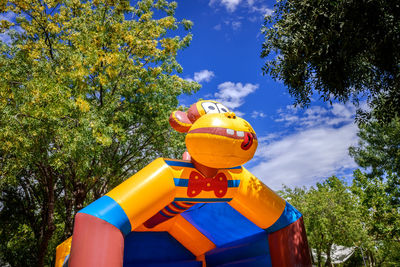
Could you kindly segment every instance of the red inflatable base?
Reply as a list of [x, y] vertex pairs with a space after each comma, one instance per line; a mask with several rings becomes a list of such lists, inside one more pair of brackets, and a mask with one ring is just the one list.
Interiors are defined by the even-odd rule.
[[302, 217], [290, 225], [284, 228], [269, 235], [269, 244], [272, 266], [289, 267], [299, 267], [312, 266], [310, 254], [307, 239], [303, 219]]
[[88, 214], [78, 213], [75, 218], [75, 224], [73, 234], [69, 267], [112, 267], [123, 266], [124, 240], [124, 236], [119, 229], [105, 221]]

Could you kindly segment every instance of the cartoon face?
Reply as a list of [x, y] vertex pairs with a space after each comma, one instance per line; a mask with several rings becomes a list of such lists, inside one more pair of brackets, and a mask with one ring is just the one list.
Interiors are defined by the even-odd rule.
[[250, 124], [243, 119], [238, 117], [222, 104], [214, 101], [199, 101], [191, 106], [187, 112], [176, 111], [171, 114], [170, 121], [171, 126], [178, 131], [187, 133], [185, 141], [188, 151], [193, 159], [199, 163], [208, 167], [215, 168], [227, 168], [241, 165], [250, 160], [253, 156], [257, 147], [257, 138], [255, 133]]

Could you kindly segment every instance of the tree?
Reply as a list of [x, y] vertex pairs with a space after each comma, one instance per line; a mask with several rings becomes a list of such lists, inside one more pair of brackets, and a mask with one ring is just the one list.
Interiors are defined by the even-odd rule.
[[317, 266], [323, 266], [322, 252], [327, 255], [326, 266], [331, 266], [331, 249], [333, 244], [351, 247], [355, 246], [357, 247], [365, 243], [368, 239], [361, 220], [361, 214], [359, 209], [357, 200], [344, 183], [334, 176], [321, 183], [317, 183], [316, 187], [312, 187], [308, 190], [304, 188], [296, 188], [292, 189], [285, 187], [281, 195], [295, 206], [296, 206], [303, 215], [308, 238], [311, 247], [316, 250], [317, 257], [316, 262]]
[[400, 120], [394, 119], [389, 123], [383, 125], [375, 120], [372, 120], [367, 123], [359, 125], [359, 141], [358, 145], [350, 148], [350, 153], [357, 163], [363, 169], [354, 171], [354, 179], [352, 187], [353, 193], [359, 197], [363, 211], [363, 216], [367, 227], [368, 233], [375, 242], [376, 249], [370, 256], [377, 266], [387, 265], [388, 266], [396, 266], [400, 257], [399, 251], [400, 243], [400, 132]]
[[386, 125], [382, 125], [375, 121], [360, 126], [359, 134], [359, 145], [350, 148], [350, 153], [358, 164], [365, 171], [357, 170], [355, 173], [355, 179], [354, 190], [358, 194], [371, 215], [374, 219], [374, 224], [371, 230], [378, 239], [391, 239], [400, 242], [400, 121], [397, 119]]
[[[0, 29], [11, 36], [11, 43], [0, 42], [0, 254], [1, 260], [15, 266], [48, 265], [53, 258], [55, 245], [71, 234], [74, 214], [84, 206], [100, 196], [140, 169], [153, 159], [160, 156], [178, 156], [183, 150], [183, 137], [168, 128], [168, 115], [178, 104], [177, 97], [183, 93], [190, 93], [200, 88], [197, 83], [185, 81], [176, 74], [183, 70], [176, 60], [177, 52], [189, 45], [191, 35], [171, 37], [171, 31], [183, 26], [187, 31], [191, 26], [191, 22], [186, 20], [178, 21], [174, 18], [175, 2], [143, 0], [132, 6], [128, 0], [96, 0], [90, 1], [68, 0], [13, 0], [0, 2], [0, 12], [11, 12], [17, 16], [15, 21], [1, 20]], [[19, 25], [19, 31], [11, 30]]]
[[355, 160], [358, 165], [363, 168], [369, 170], [368, 175], [370, 177], [382, 177], [387, 176], [400, 177], [400, 119], [395, 119], [390, 124], [382, 125], [375, 121], [360, 125], [358, 134], [359, 140], [358, 145], [350, 148], [350, 154]]
[[359, 119], [365, 121], [373, 116], [382, 122], [388, 122], [400, 114], [400, 6], [397, 0], [386, 0], [354, 1], [350, 0], [336, 1], [326, 0], [318, 1], [314, 0], [310, 1], [282, 0], [276, 3], [274, 12], [271, 16], [267, 16], [262, 31], [265, 36], [261, 56], [267, 60], [263, 68], [264, 74], [270, 74], [274, 79], [282, 80], [287, 87], [289, 92], [295, 99], [295, 104], [306, 106], [310, 104], [310, 99], [316, 91], [324, 101], [338, 100], [344, 102], [350, 99], [356, 103], [366, 96], [373, 112], [359, 112]]
[[369, 175], [358, 170], [354, 171], [354, 180], [351, 189], [355, 196], [357, 196], [360, 202], [359, 206], [363, 221], [370, 240], [364, 247], [365, 251], [365, 256], [367, 256], [372, 266], [397, 266], [400, 258], [400, 241], [399, 237], [400, 217], [399, 207], [398, 203], [399, 195], [393, 194], [393, 191], [398, 191], [400, 187], [393, 187], [393, 183], [377, 177], [369, 177]]

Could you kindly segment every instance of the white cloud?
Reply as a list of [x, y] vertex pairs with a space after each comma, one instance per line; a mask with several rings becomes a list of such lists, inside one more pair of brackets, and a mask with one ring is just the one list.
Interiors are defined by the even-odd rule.
[[213, 29], [219, 31], [223, 28], [222, 27], [221, 24], [218, 24], [214, 26]]
[[235, 84], [235, 83], [229, 81], [218, 85], [218, 92], [214, 94], [218, 101], [222, 103], [232, 110], [237, 108], [241, 106], [244, 102], [244, 98], [251, 93], [252, 93], [260, 86], [257, 84], [246, 83], [244, 86], [241, 82]]
[[[275, 11], [266, 5], [265, 6], [265, 2], [260, 0], [248, 0], [247, 2], [247, 6], [249, 10], [249, 12], [254, 13], [258, 14], [256, 15], [261, 15], [264, 17], [270, 15]], [[257, 18], [263, 18], [262, 17], [255, 17], [250, 17], [249, 20], [254, 22], [255, 20], [256, 22]]]
[[235, 12], [238, 8], [241, 5], [241, 9], [251, 13], [258, 13], [263, 15], [263, 16], [267, 15], [271, 15], [273, 11], [273, 9], [269, 8], [265, 5], [265, 1], [261, 0], [249, 0], [245, 1], [239, 0], [210, 0], [209, 2], [209, 6], [213, 6], [218, 5], [223, 6], [227, 11], [231, 13]]
[[5, 33], [1, 33], [0, 36], [0, 41], [6, 44], [10, 44], [11, 42], [11, 37], [9, 35], [7, 30]]
[[230, 18], [223, 21], [223, 25], [222, 24], [219, 24], [214, 27], [214, 29], [219, 30], [223, 29], [222, 28], [222, 26], [225, 26], [230, 27], [235, 31], [241, 28], [242, 26], [242, 21], [240, 21], [244, 19], [244, 17], [243, 17], [237, 16], [239, 17], [235, 17], [235, 19]]
[[[243, 20], [245, 19], [252, 23], [259, 22], [265, 18], [265, 17], [273, 14], [274, 10], [267, 5], [266, 5], [264, 0], [248, 0], [244, 1], [240, 0], [209, 0], [209, 6], [215, 8], [217, 12], [221, 10], [217, 7], [223, 7], [229, 13], [231, 18], [228, 20], [223, 21], [227, 26], [231, 26], [234, 31], [240, 29], [243, 24]], [[213, 28], [218, 31], [222, 29], [222, 24], [218, 24]], [[239, 13], [243, 16], [237, 17]]]
[[240, 4], [241, 0], [210, 0], [209, 5], [212, 6], [216, 3], [217, 3], [225, 7], [228, 12], [234, 12], [239, 4]]
[[247, 0], [247, 4], [250, 6], [253, 6], [255, 1], [256, 0]]
[[275, 10], [265, 7], [264, 10], [264, 15], [267, 16], [272, 15], [272, 14], [274, 11]]
[[285, 110], [278, 110], [278, 114], [279, 118], [275, 119], [276, 122], [284, 122], [286, 126], [308, 127], [312, 127], [324, 124], [332, 126], [345, 123], [352, 123], [354, 120], [354, 116], [356, 109], [353, 105], [349, 104], [343, 105], [345, 104], [334, 103], [329, 109], [322, 107], [318, 106], [314, 106], [307, 109], [302, 109], [291, 106], [287, 106]]
[[251, 12], [259, 13], [264, 16], [268, 16], [273, 14], [272, 13], [275, 11], [273, 9], [266, 7], [268, 6], [263, 5], [261, 6], [251, 6], [250, 8]]
[[266, 117], [266, 114], [261, 111], [253, 111], [251, 115], [252, 118], [262, 118]]
[[0, 14], [0, 20], [6, 20], [12, 22], [10, 21], [14, 21], [16, 17], [16, 13], [9, 11], [8, 12]]
[[192, 78], [185, 78], [185, 80], [192, 82], [196, 82], [200, 83], [203, 82], [207, 82], [211, 81], [212, 78], [216, 76], [215, 75], [213, 71], [207, 70], [202, 70], [198, 72], [196, 72], [194, 73], [194, 77]]
[[348, 154], [348, 147], [357, 143], [357, 127], [354, 123], [354, 114], [355, 108], [350, 105], [335, 104], [330, 108], [314, 107], [308, 110], [286, 108], [286, 112], [280, 111], [280, 117], [287, 127], [293, 127], [294, 132], [280, 137], [271, 133], [265, 139], [262, 135], [259, 139], [260, 144], [254, 159], [256, 163], [250, 170], [267, 185], [276, 190], [281, 188], [282, 183], [291, 187], [298, 186], [309, 186], [332, 175], [341, 175], [346, 174], [351, 169], [357, 167], [352, 158]]
[[199, 82], [208, 82], [215, 76], [213, 71], [206, 70], [202, 70], [199, 72], [195, 72], [194, 75], [194, 81]]
[[[19, 26], [13, 26], [9, 29], [11, 30], [6, 30], [5, 32], [0, 34], [0, 41], [1, 41], [9, 45], [10, 44], [11, 44], [11, 35], [16, 32], [18, 33], [22, 33], [25, 31]], [[9, 11], [8, 12], [0, 14], [0, 21], [3, 20], [5, 20], [11, 22], [15, 22], [15, 21], [17, 14], [13, 12]]]
[[233, 20], [232, 25], [233, 30], [238, 30], [241, 26], [242, 23], [239, 21], [234, 21]]

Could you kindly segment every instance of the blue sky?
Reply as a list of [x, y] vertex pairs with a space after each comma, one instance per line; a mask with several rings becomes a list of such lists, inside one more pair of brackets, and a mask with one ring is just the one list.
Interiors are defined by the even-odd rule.
[[353, 169], [357, 167], [348, 154], [348, 147], [357, 143], [357, 128], [354, 122], [355, 109], [353, 105], [336, 103], [332, 106], [319, 102], [317, 96], [309, 109], [293, 108], [293, 101], [283, 84], [263, 75], [261, 69], [265, 61], [259, 57], [263, 40], [261, 32], [264, 16], [273, 12], [274, 1], [240, 0], [192, 0], [190, 1], [178, 1], [176, 16], [180, 19], [185, 18], [195, 22], [192, 30], [193, 38], [190, 47], [180, 52], [178, 60], [184, 68], [181, 77], [194, 80], [202, 84], [202, 90], [191, 96], [181, 96], [180, 101], [181, 105], [189, 106], [200, 98], [218, 100], [235, 111], [239, 115], [251, 123], [257, 134], [260, 142], [256, 155], [246, 166], [267, 185], [274, 189], [280, 189], [282, 184], [290, 186], [310, 186], [332, 175], [336, 175], [342, 178], [350, 178]]
[[[357, 128], [354, 122], [355, 109], [353, 105], [334, 103], [332, 106], [319, 102], [317, 96], [309, 109], [294, 108], [292, 99], [281, 82], [276, 82], [268, 76], [263, 76], [261, 69], [264, 63], [260, 56], [263, 37], [261, 30], [264, 16], [273, 12], [273, 1], [245, 0], [179, 0], [176, 15], [178, 19], [188, 19], [194, 22], [192, 44], [178, 54], [178, 59], [184, 70], [181, 76], [186, 79], [194, 80], [202, 84], [202, 89], [194, 95], [180, 97], [180, 105], [189, 106], [200, 98], [220, 101], [249, 122], [257, 133], [259, 144], [255, 157], [245, 166], [267, 185], [276, 190], [284, 184], [290, 187], [299, 186], [310, 186], [333, 175], [343, 178], [351, 178], [352, 172], [357, 166], [348, 154], [348, 147], [357, 143]], [[13, 20], [16, 15], [12, 13], [0, 14], [0, 19]], [[9, 42], [9, 35], [0, 33], [0, 39]]]

